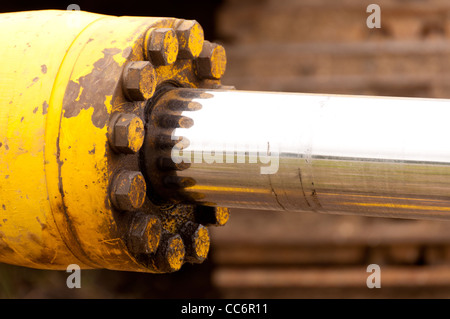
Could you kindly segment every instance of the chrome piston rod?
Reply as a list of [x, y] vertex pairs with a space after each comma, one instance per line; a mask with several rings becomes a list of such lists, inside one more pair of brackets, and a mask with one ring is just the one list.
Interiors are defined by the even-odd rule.
[[[193, 201], [206, 205], [240, 208], [292, 211], [310, 211], [390, 217], [450, 219], [450, 100], [438, 99], [275, 93], [223, 90], [173, 89], [162, 95], [153, 106], [146, 144], [148, 163], [153, 163], [166, 173], [150, 175], [150, 180], [163, 198]], [[155, 151], [155, 144], [162, 139], [167, 147], [168, 135], [174, 146], [169, 151]], [[147, 163], [148, 169], [155, 167]]]

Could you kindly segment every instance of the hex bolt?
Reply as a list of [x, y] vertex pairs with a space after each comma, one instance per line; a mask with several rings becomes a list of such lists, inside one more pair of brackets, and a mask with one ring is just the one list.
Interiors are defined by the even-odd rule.
[[201, 52], [203, 47], [204, 39], [204, 34], [203, 30], [201, 26], [197, 21], [193, 20], [182, 20], [180, 24], [176, 27], [176, 34], [178, 38], [179, 45], [179, 49], [178, 58], [183, 59], [190, 59], [197, 58]]
[[200, 224], [206, 225], [219, 226], [224, 226], [228, 221], [230, 216], [229, 209], [224, 207], [218, 207], [202, 206], [198, 205], [194, 213], [195, 217], [195, 221]]
[[145, 200], [146, 194], [146, 184], [145, 180], [143, 176], [140, 172], [136, 171], [122, 171], [115, 177], [112, 183], [111, 201], [116, 208], [120, 210], [127, 211], [134, 211], [139, 209], [143, 204]]
[[206, 40], [203, 45], [203, 49], [199, 56], [196, 60], [196, 70], [198, 78], [209, 79], [220, 79], [223, 75], [225, 71], [226, 67], [226, 53], [224, 47], [218, 44], [212, 43]]
[[127, 245], [128, 249], [131, 253], [138, 254], [148, 254], [156, 252], [160, 242], [161, 234], [162, 229], [161, 222], [158, 217], [139, 212], [134, 215], [130, 225], [127, 240]]
[[189, 221], [185, 223], [180, 231], [181, 236], [186, 247], [186, 261], [190, 263], [202, 263], [206, 258], [208, 254], [210, 245], [210, 236], [208, 230], [205, 226]]
[[133, 154], [139, 151], [143, 144], [145, 132], [143, 120], [138, 116], [131, 113], [118, 113], [111, 118], [108, 135], [109, 144], [114, 151], [127, 154]]
[[147, 58], [156, 66], [173, 64], [176, 60], [178, 55], [179, 45], [178, 41], [177, 36], [174, 30], [169, 28], [161, 28], [159, 29], [150, 29], [146, 37], [146, 44], [147, 52], [146, 50]]
[[184, 262], [185, 256], [185, 246], [181, 237], [178, 233], [176, 235], [163, 231], [159, 247], [156, 254], [156, 265], [159, 271], [164, 272], [172, 272], [176, 271], [180, 269]]
[[129, 99], [137, 101], [143, 101], [149, 99], [153, 94], [155, 90], [156, 86], [156, 73], [154, 68], [149, 61], [136, 61], [130, 62], [125, 66], [123, 73], [123, 83], [124, 93]]

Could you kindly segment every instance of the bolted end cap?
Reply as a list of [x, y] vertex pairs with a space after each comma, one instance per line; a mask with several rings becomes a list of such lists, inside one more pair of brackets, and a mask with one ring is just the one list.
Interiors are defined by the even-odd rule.
[[149, 99], [154, 93], [156, 86], [156, 72], [152, 65], [149, 61], [133, 61], [135, 62], [130, 62], [125, 66], [123, 74], [123, 83], [124, 93], [129, 99], [137, 101], [143, 101]]
[[204, 32], [201, 26], [197, 21], [193, 20], [183, 20], [176, 29], [176, 33], [178, 38], [179, 46], [179, 52], [178, 57], [182, 59], [192, 59], [198, 57], [201, 53], [204, 41]]
[[206, 40], [203, 45], [203, 49], [199, 56], [196, 60], [196, 68], [197, 76], [201, 78], [210, 79], [215, 79], [217, 80], [221, 78], [225, 72], [226, 66], [226, 53], [224, 47], [218, 44], [212, 43]]
[[128, 154], [132, 154], [138, 152], [142, 146], [144, 141], [144, 124], [140, 117], [136, 115], [131, 113], [125, 114], [118, 114], [112, 118], [110, 127], [112, 128], [112, 132], [109, 137], [110, 146], [117, 152]]
[[127, 211], [134, 211], [140, 208], [143, 204], [145, 200], [146, 194], [146, 184], [145, 180], [143, 176], [140, 172], [134, 171], [123, 171], [117, 175], [113, 181], [111, 196], [111, 200], [113, 204], [117, 209]]
[[173, 64], [176, 60], [178, 55], [179, 45], [178, 41], [177, 36], [174, 30], [169, 28], [162, 28], [158, 29], [150, 29], [146, 38], [147, 58], [155, 65], [168, 65]]

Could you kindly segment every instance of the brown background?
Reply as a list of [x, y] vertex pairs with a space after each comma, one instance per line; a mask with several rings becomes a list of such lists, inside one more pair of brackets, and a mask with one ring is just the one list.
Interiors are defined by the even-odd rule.
[[[224, 227], [211, 229], [212, 245], [209, 259], [202, 265], [186, 265], [176, 274], [158, 275], [97, 270], [82, 271], [82, 288], [70, 290], [66, 286], [67, 273], [63, 272], [36, 270], [0, 264], [0, 298], [171, 298], [175, 297], [280, 298], [450, 298], [450, 223], [446, 222], [372, 218], [365, 217], [233, 210], [229, 223]], [[450, 2], [443, 0], [384, 0], [372, 1], [350, 0], [224, 0], [220, 1], [173, 1], [169, 4], [146, 4], [129, 1], [127, 6], [99, 0], [93, 4], [83, 1], [77, 2], [83, 10], [120, 15], [172, 16], [196, 19], [203, 25], [207, 38], [224, 44], [228, 57], [228, 66], [223, 82], [239, 89], [252, 90], [450, 98], [450, 19]], [[366, 6], [374, 2], [381, 6], [381, 29], [368, 29], [366, 25]], [[367, 289], [366, 284], [366, 267], [372, 263], [381, 265], [381, 289]], [[51, 8], [59, 8], [53, 4], [35, 3], [34, 7], [2, 3], [3, 11]]]

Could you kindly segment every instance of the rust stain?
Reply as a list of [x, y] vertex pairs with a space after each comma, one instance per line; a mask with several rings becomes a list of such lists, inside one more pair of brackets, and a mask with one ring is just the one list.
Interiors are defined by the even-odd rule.
[[29, 88], [35, 84], [39, 79], [39, 77], [36, 77], [32, 79], [32, 83], [26, 88]]
[[49, 105], [48, 104], [45, 100], [42, 105], [42, 113], [43, 115], [47, 114]]
[[[69, 118], [77, 116], [83, 109], [86, 110], [92, 107], [94, 110], [92, 117], [92, 123], [99, 128], [103, 128], [107, 123], [109, 117], [107, 108], [105, 104], [106, 96], [111, 95], [117, 83], [117, 78], [121, 73], [121, 66], [114, 60], [113, 56], [121, 52], [119, 48], [108, 48], [103, 50], [104, 57], [94, 63], [92, 72], [78, 79], [79, 84], [71, 80], [67, 87], [63, 102], [64, 108], [64, 117]], [[83, 89], [80, 95], [80, 91], [83, 87]]]
[[44, 74], [48, 73], [47, 72], [47, 67], [44, 63], [42, 66], [41, 64], [41, 72]]

